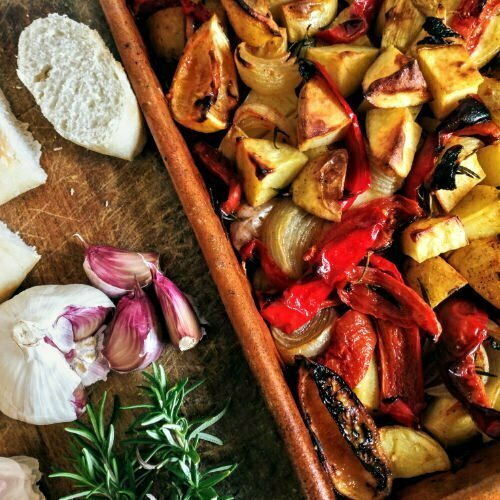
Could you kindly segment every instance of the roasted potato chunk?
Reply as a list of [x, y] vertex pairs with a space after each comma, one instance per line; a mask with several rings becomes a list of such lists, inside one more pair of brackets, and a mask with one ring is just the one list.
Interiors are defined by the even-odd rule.
[[469, 240], [491, 237], [500, 234], [500, 191], [495, 187], [482, 185], [478, 185], [471, 190], [452, 211], [453, 214], [459, 216]]
[[414, 120], [410, 111], [406, 108], [395, 108], [393, 109], [374, 109], [367, 112], [366, 119], [366, 128], [369, 145], [370, 161], [374, 168], [397, 177], [399, 188], [410, 171], [421, 134], [421, 128]]
[[439, 217], [418, 220], [410, 225], [403, 231], [402, 238], [402, 247], [403, 253], [411, 257], [419, 263], [448, 251], [460, 248], [468, 244], [468, 240], [463, 225], [457, 216], [448, 215]]
[[477, 159], [477, 154], [472, 154], [464, 160], [460, 162], [460, 165], [474, 174], [468, 175], [463, 174], [455, 176], [456, 188], [452, 190], [438, 189], [434, 193], [441, 206], [446, 212], [450, 212], [457, 204], [473, 187], [484, 179], [485, 175]]
[[423, 46], [417, 50], [417, 59], [423, 74], [433, 96], [430, 106], [435, 116], [440, 120], [446, 116], [457, 106], [459, 102], [470, 94], [476, 94], [483, 78], [470, 59], [466, 50], [462, 45], [454, 44], [446, 45]]
[[500, 127], [500, 79], [485, 77], [482, 83], [479, 87], [479, 91], [478, 94], [491, 113], [492, 120]]
[[312, 36], [332, 21], [337, 11], [338, 5], [337, 0], [294, 0], [294, 1], [282, 4], [280, 8], [280, 17], [286, 27], [289, 41], [293, 42], [301, 40], [308, 36]]
[[292, 181], [308, 160], [307, 156], [293, 147], [283, 143], [277, 143], [264, 139], [241, 138], [236, 143], [236, 162], [243, 179], [243, 187], [249, 204], [253, 206], [259, 206], [274, 197], [282, 189], [292, 182]]
[[500, 143], [496, 143], [482, 148], [477, 151], [477, 157], [481, 167], [485, 174], [485, 178], [480, 183], [496, 187], [500, 186]]
[[199, 132], [210, 133], [227, 128], [230, 115], [238, 101], [238, 90], [236, 72], [229, 42], [215, 14], [211, 19], [203, 24], [188, 41], [176, 70], [168, 96], [172, 113], [176, 121], [186, 127]]
[[268, 42], [281, 38], [281, 34], [278, 26], [273, 19], [266, 0], [221, 0], [223, 6], [226, 12], [232, 27], [240, 39], [252, 46], [257, 47], [261, 46]]
[[474, 240], [469, 245], [454, 252], [448, 260], [449, 264], [462, 274], [472, 288], [480, 295], [496, 307], [500, 309], [500, 240], [496, 237]]
[[433, 308], [434, 308], [455, 292], [467, 284], [466, 279], [462, 276], [440, 256], [436, 256], [419, 263], [410, 258], [406, 262], [404, 276], [406, 283], [418, 294]]
[[367, 371], [363, 378], [353, 390], [353, 391], [366, 408], [371, 411], [375, 410], [379, 407], [380, 399], [380, 389], [378, 375], [377, 362], [374, 355], [371, 360]]
[[452, 467], [448, 456], [440, 444], [424, 432], [401, 426], [389, 426], [380, 428], [380, 435], [383, 449], [391, 464], [391, 468], [394, 478], [409, 478], [440, 471], [448, 470]]
[[292, 185], [292, 191], [294, 203], [313, 215], [336, 222], [340, 221], [342, 213], [340, 201], [342, 197], [348, 160], [347, 150], [342, 149], [329, 151], [312, 160], [310, 160], [294, 181]]
[[374, 107], [385, 108], [398, 108], [418, 105], [427, 102], [431, 97], [427, 84], [416, 60], [403, 55], [396, 47], [386, 47], [365, 74], [362, 84], [364, 96]]
[[348, 96], [354, 93], [360, 85], [366, 72], [377, 56], [379, 51], [377, 48], [364, 46], [344, 44], [335, 44], [330, 46], [312, 47], [308, 48], [305, 55], [307, 59], [321, 64], [327, 71], [329, 75], [336, 84], [343, 95]]
[[181, 7], [169, 7], [152, 14], [146, 21], [149, 36], [153, 50], [157, 56], [169, 60], [178, 60], [181, 56], [186, 42], [185, 27], [185, 18]]
[[413, 40], [418, 34], [424, 22], [425, 18], [415, 6], [412, 0], [386, 0], [383, 4], [380, 14], [384, 17], [381, 45], [382, 48], [389, 47], [395, 47], [400, 51], [405, 52]]
[[297, 131], [297, 137], [298, 147], [300, 151], [304, 151], [329, 144], [333, 142], [341, 140], [351, 123], [351, 121], [344, 109], [332, 93], [326, 81], [323, 77], [317, 75], [304, 84], [299, 95]]

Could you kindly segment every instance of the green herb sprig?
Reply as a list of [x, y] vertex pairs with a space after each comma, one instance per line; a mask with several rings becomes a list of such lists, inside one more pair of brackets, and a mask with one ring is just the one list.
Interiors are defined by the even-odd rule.
[[[154, 483], [159, 480], [166, 490], [157, 498], [166, 498], [174, 500], [228, 500], [233, 497], [223, 497], [218, 494], [215, 487], [235, 470], [236, 465], [226, 465], [210, 468], [203, 468], [198, 448], [201, 441], [221, 446], [223, 441], [206, 431], [222, 418], [226, 409], [213, 417], [190, 421], [183, 415], [182, 406], [186, 396], [200, 386], [200, 382], [189, 387], [187, 378], [170, 387], [163, 367], [153, 364], [151, 374], [144, 373], [145, 385], [140, 387], [146, 399], [145, 403], [121, 408], [116, 397], [111, 416], [106, 423], [105, 413], [107, 394], [103, 395], [97, 409], [90, 403], [86, 407], [89, 425], [78, 422], [74, 426], [65, 430], [72, 435], [71, 449], [73, 470], [53, 473], [50, 478], [65, 478], [71, 480], [78, 492], [64, 497], [60, 500], [69, 500], [77, 498], [102, 498], [116, 500], [137, 500], [154, 499], [152, 493]], [[127, 433], [133, 437], [121, 441], [121, 446], [117, 445], [115, 437], [115, 421], [123, 409], [140, 411]]]

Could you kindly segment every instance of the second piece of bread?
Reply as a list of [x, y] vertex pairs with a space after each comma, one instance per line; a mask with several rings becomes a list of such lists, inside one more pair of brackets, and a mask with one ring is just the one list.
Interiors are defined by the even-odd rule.
[[59, 134], [70, 141], [97, 152], [130, 160], [141, 151], [145, 141], [144, 126], [137, 101], [121, 64], [116, 61], [98, 33], [87, 26], [57, 14], [52, 14], [47, 17], [36, 20], [21, 32], [18, 49], [18, 76], [33, 95], [42, 112]]

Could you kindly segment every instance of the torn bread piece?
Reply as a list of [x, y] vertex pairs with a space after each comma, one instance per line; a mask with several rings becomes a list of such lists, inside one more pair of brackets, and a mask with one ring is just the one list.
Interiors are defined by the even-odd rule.
[[28, 125], [17, 120], [12, 112], [9, 103], [0, 89], [0, 205], [24, 193], [45, 183], [47, 175], [40, 165], [41, 145], [36, 141], [28, 130]]
[[139, 154], [145, 144], [145, 134], [141, 112], [123, 67], [113, 56], [98, 33], [87, 26], [57, 14], [52, 14], [47, 17], [35, 20], [21, 33], [18, 46], [18, 76], [34, 97], [42, 112], [58, 133], [66, 139], [93, 151], [129, 160]]
[[31, 247], [24, 242], [18, 234], [14, 233], [0, 220], [0, 304], [10, 298], [29, 273], [41, 258], [34, 247]]

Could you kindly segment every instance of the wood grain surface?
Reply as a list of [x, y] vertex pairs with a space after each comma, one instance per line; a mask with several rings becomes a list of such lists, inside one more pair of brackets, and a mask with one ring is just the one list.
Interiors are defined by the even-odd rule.
[[[264, 499], [301, 498], [298, 484], [272, 420], [248, 368], [166, 171], [151, 138], [142, 154], [134, 162], [126, 162], [87, 151], [62, 139], [43, 117], [31, 96], [18, 79], [15, 72], [18, 37], [23, 28], [33, 20], [53, 12], [65, 14], [98, 30], [113, 52], [114, 46], [97, 0], [80, 1], [76, 0], [0, 0], [0, 86], [11, 103], [15, 116], [30, 124], [30, 129], [43, 148], [42, 163], [49, 176], [47, 184], [0, 207], [0, 218], [29, 243], [37, 246], [43, 258], [22, 286], [55, 283], [86, 283], [81, 265], [82, 254], [72, 235], [78, 231], [90, 241], [118, 245], [135, 249], [156, 249], [162, 253], [162, 266], [166, 273], [195, 298], [210, 323], [209, 334], [195, 350], [180, 354], [169, 346], [161, 359], [172, 381], [186, 376], [207, 381], [188, 402], [187, 411], [190, 415], [210, 414], [219, 410], [230, 400], [227, 416], [216, 426], [215, 432], [224, 440], [224, 447], [207, 449], [205, 456], [210, 463], [239, 462], [239, 467], [221, 489], [240, 498]], [[67, 437], [62, 425], [37, 427], [17, 422], [0, 415], [0, 456], [27, 454], [40, 458], [43, 473], [66, 465]], [[120, 395], [125, 403], [136, 400], [139, 375], [115, 375], [93, 387], [92, 398], [98, 398], [105, 389]], [[47, 482], [49, 499], [68, 493], [69, 487], [64, 482], [51, 480]]]

